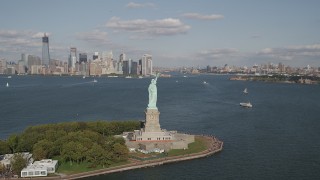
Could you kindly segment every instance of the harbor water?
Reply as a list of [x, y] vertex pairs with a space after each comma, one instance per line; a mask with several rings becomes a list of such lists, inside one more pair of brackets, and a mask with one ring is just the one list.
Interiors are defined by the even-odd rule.
[[[161, 128], [194, 134], [214, 135], [224, 142], [224, 147], [223, 151], [210, 157], [165, 165], [87, 178], [92, 180], [113, 179], [236, 179], [300, 179], [320, 179], [320, 173], [320, 85], [309, 85], [255, 82], [247, 81], [230, 81], [229, 76], [207, 75], [197, 75], [184, 77], [178, 74], [170, 78], [159, 78], [157, 82], [158, 92], [157, 106], [160, 112], [160, 120]], [[131, 120], [143, 120], [148, 101], [148, 88], [151, 78], [110, 78], [104, 77], [96, 78], [97, 82], [93, 82], [95, 78], [69, 77], [18, 76], [9, 77], [0, 75], [0, 138], [5, 140], [10, 134], [22, 132], [26, 127], [34, 125], [72, 121], [87, 121], [104, 120], [108, 121]], [[254, 106], [251, 108], [244, 108], [239, 106], [239, 102], [249, 102]], [[246, 87], [249, 94], [242, 93]]]

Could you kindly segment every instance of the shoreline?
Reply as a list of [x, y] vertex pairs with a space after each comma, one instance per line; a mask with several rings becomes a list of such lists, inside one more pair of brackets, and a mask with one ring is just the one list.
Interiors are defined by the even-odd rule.
[[201, 152], [191, 154], [176, 156], [162, 158], [158, 159], [143, 161], [139, 161], [135, 160], [135, 161], [128, 164], [110, 168], [102, 169], [86, 172], [69, 175], [62, 176], [46, 177], [39, 177], [36, 179], [47, 179], [45, 180], [52, 179], [77, 179], [90, 177], [119, 172], [137, 169], [141, 168], [145, 168], [163, 165], [164, 164], [174, 163], [189, 160], [207, 157], [212, 155], [223, 150], [223, 142], [216, 138], [217, 137], [212, 136], [196, 135], [199, 137], [205, 138], [207, 147], [207, 149]]
[[234, 81], [255, 81], [259, 82], [276, 83], [295, 84], [300, 84], [315, 85], [320, 84], [320, 79], [316, 77], [315, 78], [304, 76], [292, 76], [276, 75], [266, 76], [268, 75], [259, 76], [237, 75], [238, 76], [233, 76], [229, 78], [229, 80]]

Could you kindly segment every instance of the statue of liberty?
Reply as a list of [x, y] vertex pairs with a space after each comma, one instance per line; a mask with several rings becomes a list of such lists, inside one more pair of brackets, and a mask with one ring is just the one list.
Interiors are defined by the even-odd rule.
[[152, 79], [148, 89], [149, 95], [149, 100], [148, 109], [157, 109], [156, 105], [157, 99], [157, 89], [156, 82], [157, 84], [157, 79], [159, 76], [159, 72], [154, 79]]

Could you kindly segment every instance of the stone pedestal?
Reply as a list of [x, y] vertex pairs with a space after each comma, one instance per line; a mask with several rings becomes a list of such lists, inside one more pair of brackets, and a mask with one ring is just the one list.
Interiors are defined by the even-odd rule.
[[159, 113], [158, 109], [151, 109], [147, 108], [145, 112], [146, 116], [146, 120], [145, 125], [144, 132], [161, 132], [161, 130], [159, 122], [159, 117], [160, 111]]

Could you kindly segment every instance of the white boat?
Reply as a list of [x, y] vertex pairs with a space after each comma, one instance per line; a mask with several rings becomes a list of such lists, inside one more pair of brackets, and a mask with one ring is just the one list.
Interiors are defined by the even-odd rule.
[[205, 81], [203, 81], [203, 84], [210, 84]]
[[139, 79], [142, 79], [144, 77], [142, 76], [138, 76]]
[[8, 76], [7, 78], [12, 78], [12, 76]]
[[95, 79], [92, 81], [95, 83], [99, 82]]
[[252, 104], [249, 102], [247, 103], [240, 103], [240, 106], [248, 108], [252, 108]]
[[83, 76], [83, 79], [87, 78], [85, 77], [87, 76]]
[[124, 78], [133, 78], [131, 76], [127, 76]]
[[247, 88], [245, 88], [243, 92], [244, 94], [248, 94]]
[[9, 87], [9, 83], [7, 81], [6, 87]]

